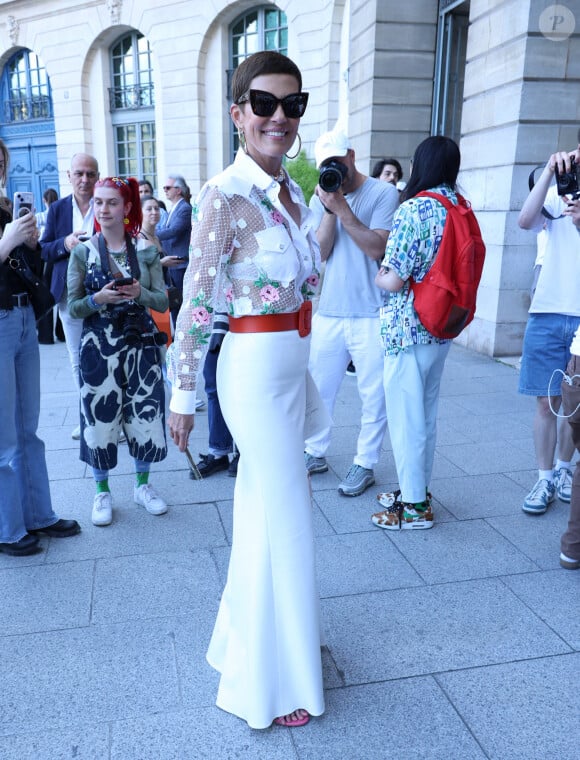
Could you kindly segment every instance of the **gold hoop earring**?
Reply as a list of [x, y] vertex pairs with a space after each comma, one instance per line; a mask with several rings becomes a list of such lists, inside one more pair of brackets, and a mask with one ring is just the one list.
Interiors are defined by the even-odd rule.
[[246, 138], [244, 133], [242, 129], [238, 127], [238, 137], [239, 143], [243, 151], [247, 154], [248, 154]]
[[299, 133], [297, 133], [297, 137], [299, 142], [298, 150], [297, 151], [294, 155], [289, 155], [287, 152], [285, 155], [287, 159], [292, 160], [298, 157], [301, 151], [302, 147], [302, 141]]

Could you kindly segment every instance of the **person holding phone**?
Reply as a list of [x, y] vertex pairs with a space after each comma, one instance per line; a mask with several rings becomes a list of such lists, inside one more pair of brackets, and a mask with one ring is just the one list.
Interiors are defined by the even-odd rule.
[[[39, 540], [40, 534], [56, 538], [70, 537], [79, 533], [81, 528], [75, 520], [59, 519], [52, 507], [44, 444], [37, 434], [40, 409], [40, 361], [34, 310], [22, 281], [10, 266], [9, 258], [17, 248], [30, 267], [40, 263], [37, 226], [34, 214], [28, 212], [11, 222], [11, 214], [0, 208], [0, 395], [2, 400], [0, 404], [0, 552], [15, 556], [32, 555], [42, 550]], [[0, 184], [5, 185], [10, 154], [0, 139]]]
[[124, 430], [130, 453], [135, 460], [136, 480], [133, 500], [153, 515], [165, 514], [167, 506], [148, 481], [151, 463], [163, 460], [167, 454], [165, 431], [165, 398], [160, 349], [168, 337], [157, 331], [147, 308], [163, 311], [168, 307], [158, 250], [154, 245], [137, 247], [135, 243], [141, 225], [142, 213], [137, 180], [109, 177], [96, 182], [94, 194], [95, 224], [98, 233], [85, 243], [79, 243], [71, 252], [67, 275], [68, 307], [72, 317], [83, 320], [80, 348], [81, 433], [80, 459], [92, 467], [97, 489], [93, 504], [92, 521], [95, 526], [110, 525], [113, 517], [113, 503], [107, 476], [117, 463], [117, 446], [120, 434]]

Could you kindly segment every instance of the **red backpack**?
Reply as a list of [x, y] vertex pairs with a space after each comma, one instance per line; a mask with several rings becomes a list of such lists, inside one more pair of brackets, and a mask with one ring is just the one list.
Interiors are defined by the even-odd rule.
[[458, 205], [441, 194], [424, 191], [414, 197], [430, 197], [443, 205], [447, 211], [441, 242], [430, 268], [421, 282], [410, 281], [410, 286], [414, 293], [414, 306], [422, 324], [434, 336], [444, 339], [454, 339], [473, 319], [476, 307], [476, 297], [485, 258], [485, 246], [477, 220], [468, 201], [458, 194]]

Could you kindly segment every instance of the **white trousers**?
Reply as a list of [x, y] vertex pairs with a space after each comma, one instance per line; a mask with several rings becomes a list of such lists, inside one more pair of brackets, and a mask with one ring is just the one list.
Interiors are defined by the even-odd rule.
[[267, 728], [275, 718], [301, 708], [316, 716], [324, 711], [320, 642], [319, 597], [316, 579], [311, 499], [303, 452], [307, 365], [310, 339], [298, 337], [297, 330], [277, 333], [226, 334], [217, 368], [217, 386], [222, 412], [240, 452], [234, 496], [232, 547], [227, 579], [207, 656], [209, 664], [221, 673], [216, 705], [246, 721], [253, 728]]
[[417, 503], [423, 501], [431, 479], [436, 441], [436, 422], [441, 378], [451, 342], [443, 344], [433, 344], [413, 346], [394, 356], [386, 356], [384, 364], [384, 389], [386, 400], [389, 429], [402, 501]]
[[65, 339], [74, 380], [77, 388], [80, 388], [80, 380], [79, 367], [80, 361], [79, 356], [81, 335], [83, 327], [83, 319], [73, 319], [69, 313], [67, 303], [67, 291], [65, 287], [63, 298], [58, 302], [58, 311], [63, 327]]
[[[370, 469], [379, 461], [381, 447], [387, 427], [387, 420], [382, 377], [383, 373], [384, 353], [380, 337], [380, 317], [350, 318], [328, 317], [317, 314], [313, 317], [311, 351], [309, 369], [330, 416], [332, 417], [337, 394], [345, 376], [345, 371], [351, 358], [356, 368], [356, 375], [359, 395], [362, 403], [361, 425], [354, 464]], [[320, 434], [307, 440], [305, 450], [316, 458], [325, 456], [331, 441], [331, 427]]]

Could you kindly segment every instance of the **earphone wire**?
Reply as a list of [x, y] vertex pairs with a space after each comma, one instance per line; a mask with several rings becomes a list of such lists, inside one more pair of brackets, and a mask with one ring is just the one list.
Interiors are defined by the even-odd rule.
[[574, 410], [569, 414], [560, 414], [558, 410], [554, 410], [552, 403], [552, 398], [555, 396], [561, 396], [561, 393], [551, 394], [552, 384], [555, 376], [559, 373], [564, 381], [572, 387], [574, 379], [580, 378], [580, 375], [576, 375], [570, 376], [560, 369], [555, 369], [550, 378], [548, 389], [548, 401], [550, 409], [553, 415], [557, 417], [557, 418], [568, 419], [575, 415], [580, 408], [580, 401]]

